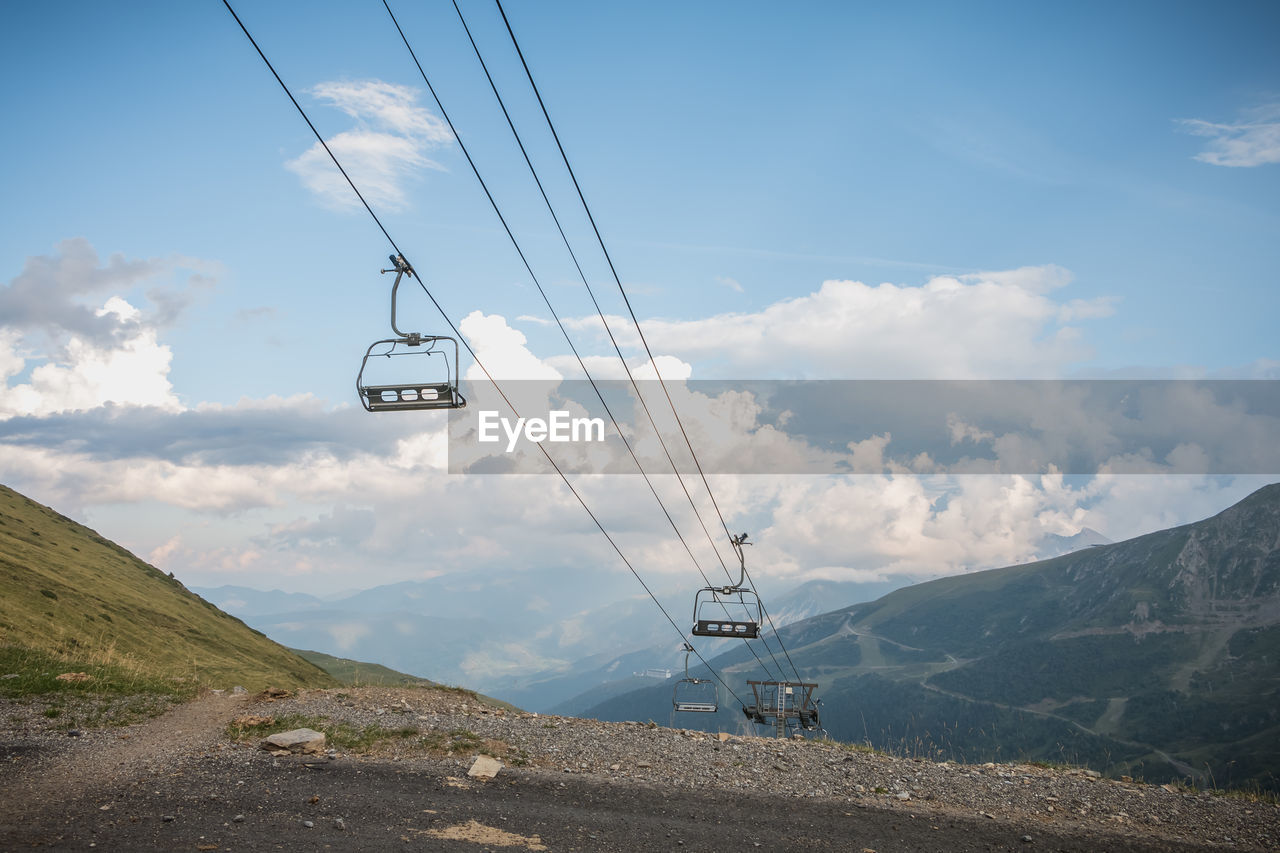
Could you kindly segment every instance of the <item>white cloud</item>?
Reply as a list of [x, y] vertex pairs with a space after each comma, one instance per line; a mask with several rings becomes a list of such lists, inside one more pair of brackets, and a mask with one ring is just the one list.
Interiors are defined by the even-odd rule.
[[1088, 490], [1091, 500], [1084, 517], [1084, 524], [1117, 541], [1203, 519], [1217, 514], [1259, 488], [1276, 480], [1275, 476], [1249, 476], [1222, 478], [1189, 475], [1133, 476], [1101, 475], [1089, 483]]
[[1099, 297], [1091, 300], [1073, 299], [1060, 307], [1057, 319], [1059, 323], [1068, 323], [1078, 320], [1094, 319], [1108, 317], [1114, 314], [1117, 297]]
[[1099, 476], [1078, 487], [1067, 486], [1061, 476], [1013, 477], [983, 475], [950, 477], [749, 478], [753, 488], [773, 495], [769, 525], [760, 531], [747, 565], [765, 567], [770, 576], [793, 579], [882, 580], [894, 575], [923, 579], [1015, 564], [1033, 559], [1045, 535], [1069, 536], [1088, 526], [1117, 541], [1211, 516], [1265, 484], [1266, 477], [1211, 478], [1196, 476]]
[[[111, 403], [141, 406], [153, 406], [171, 412], [181, 408], [168, 377], [172, 354], [168, 346], [159, 344], [154, 329], [139, 329], [135, 335], [110, 348], [95, 346], [73, 337], [65, 346], [59, 363], [45, 363], [31, 369], [30, 382], [8, 386], [0, 403], [0, 419], [17, 415], [45, 415], [58, 412], [88, 410]], [[0, 362], [11, 365], [19, 358], [13, 349], [0, 356]]]
[[311, 89], [314, 96], [341, 110], [361, 123], [368, 123], [408, 137], [412, 137], [434, 144], [446, 144], [452, 141], [453, 137], [445, 122], [417, 104], [417, 94], [414, 89], [377, 80], [337, 81], [322, 83]]
[[[1090, 358], [1091, 351], [1070, 321], [1106, 316], [1112, 311], [1109, 299], [1058, 301], [1052, 294], [1070, 281], [1070, 272], [1052, 265], [958, 276], [937, 276], [918, 286], [884, 283], [874, 287], [857, 281], [825, 281], [815, 293], [775, 303], [756, 313], [730, 313], [697, 320], [646, 319], [643, 329], [653, 349], [693, 365], [698, 377], [775, 378], [1038, 378], [1062, 376], [1071, 365]], [[640, 344], [633, 326], [621, 316], [608, 318], [622, 346], [634, 348]], [[599, 317], [574, 319], [566, 325], [603, 334]]]
[[510, 552], [506, 546], [490, 537], [478, 535], [472, 535], [467, 537], [466, 543], [460, 547], [447, 550], [443, 555], [449, 558], [457, 560], [479, 560], [490, 561], [511, 556]]
[[[405, 179], [422, 168], [435, 165], [422, 154], [416, 141], [395, 135], [365, 131], [348, 131], [337, 134], [328, 142], [329, 147], [369, 203], [391, 211], [399, 211], [408, 208], [408, 198], [404, 188]], [[359, 209], [362, 205], [323, 147], [317, 142], [299, 157], [286, 162], [286, 168], [298, 175], [306, 188], [312, 192], [327, 206], [337, 209]]]
[[[165, 258], [129, 259], [114, 253], [103, 263], [94, 247], [85, 238], [71, 238], [58, 243], [53, 254], [28, 257], [20, 274], [0, 288], [0, 329], [16, 330], [29, 337], [41, 334], [56, 342], [73, 336], [102, 346], [133, 333], [138, 325], [160, 327], [174, 322], [189, 303], [195, 291], [213, 285], [218, 266], [198, 259], [175, 256]], [[142, 293], [142, 286], [174, 273], [181, 268], [193, 271], [184, 283], [155, 286]], [[135, 303], [145, 298], [153, 306], [145, 315], [126, 305], [125, 297]], [[103, 292], [122, 299], [111, 308], [103, 308]]]
[[[417, 92], [413, 89], [376, 80], [322, 83], [311, 90], [314, 97], [339, 109], [357, 121], [357, 127], [334, 135], [326, 143], [369, 203], [390, 211], [405, 210], [410, 205], [405, 189], [406, 180], [424, 169], [442, 169], [441, 165], [425, 156], [428, 150], [449, 144], [453, 138], [446, 125], [428, 110], [417, 105]], [[285, 164], [324, 205], [338, 209], [360, 208], [360, 202], [321, 144], [317, 141], [305, 152]]]
[[175, 534], [162, 544], [151, 551], [147, 558], [148, 562], [158, 567], [165, 566], [170, 558], [180, 549], [183, 543], [181, 534]]
[[[518, 330], [510, 327], [501, 315], [487, 315], [475, 310], [460, 322], [459, 328], [466, 336], [479, 361], [494, 379], [500, 380], [556, 380], [562, 378], [559, 372], [528, 350], [526, 336]], [[484, 380], [486, 375], [479, 364], [473, 363], [464, 375], [471, 380]]]
[[1247, 110], [1240, 121], [1233, 123], [1218, 123], [1195, 119], [1184, 119], [1179, 122], [1187, 132], [1210, 139], [1207, 148], [1195, 156], [1196, 160], [1214, 165], [1233, 167], [1251, 167], [1280, 163], [1280, 101], [1273, 101]]
[[[27, 361], [23, 344], [23, 336], [18, 330], [5, 328], [0, 325], [0, 380], [7, 381], [24, 370]], [[14, 392], [6, 388], [5, 402], [9, 399], [9, 395]], [[0, 406], [4, 406], [4, 402], [0, 401]]]
[[664, 381], [683, 381], [688, 379], [692, 376], [693, 366], [675, 357], [666, 355], [657, 355], [652, 361], [648, 361], [632, 370], [632, 376], [637, 380], [656, 380], [660, 378]]
[[[142, 286], [181, 267], [212, 272], [216, 267], [200, 260], [182, 258], [130, 260], [115, 254], [104, 264], [87, 240], [78, 238], [60, 242], [54, 255], [29, 257], [22, 272], [0, 291], [0, 419], [93, 409], [108, 404], [156, 407], [170, 412], [182, 408], [168, 379], [172, 353], [168, 345], [159, 342], [159, 328], [174, 321], [186, 306], [193, 290], [208, 286], [210, 279], [202, 272], [194, 273], [185, 283], [151, 287], [144, 295], [138, 292]], [[146, 312], [120, 294], [137, 293], [129, 298], [151, 303]]]

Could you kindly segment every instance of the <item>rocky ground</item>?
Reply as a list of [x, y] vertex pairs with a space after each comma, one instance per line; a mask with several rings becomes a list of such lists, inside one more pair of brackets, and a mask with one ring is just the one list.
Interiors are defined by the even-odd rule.
[[[168, 850], [174, 825], [203, 833], [187, 840], [198, 849], [229, 849], [218, 833], [240, 833], [234, 849], [255, 846], [246, 825], [266, 821], [272, 828], [320, 823], [338, 849], [374, 844], [381, 835], [366, 835], [359, 844], [348, 828], [373, 813], [385, 838], [432, 842], [414, 849], [655, 849], [697, 844], [719, 850], [729, 824], [740, 837], [722, 849], [763, 843], [730, 819], [755, 823], [777, 810], [767, 827], [784, 846], [793, 823], [803, 821], [810, 844], [846, 850], [860, 831], [866, 849], [1018, 849], [1095, 850], [1280, 849], [1280, 805], [1264, 800], [1104, 779], [1090, 772], [1008, 764], [972, 766], [897, 758], [829, 743], [705, 734], [634, 723], [613, 723], [529, 714], [487, 705], [462, 691], [362, 688], [310, 691], [294, 696], [209, 695], [154, 719], [120, 728], [100, 726], [68, 735], [69, 710], [47, 718], [40, 703], [0, 703], [0, 799], [10, 807], [0, 820], [0, 848], [35, 843], [71, 848], [106, 841]], [[329, 732], [325, 753], [312, 756], [272, 755], [260, 748], [270, 720]], [[395, 810], [401, 785], [436, 791], [441, 809], [413, 809], [416, 815], [448, 813], [453, 823], [401, 832], [406, 816]], [[466, 773], [479, 753], [499, 758], [505, 766], [490, 783], [469, 780]], [[675, 803], [698, 803], [684, 814]]]

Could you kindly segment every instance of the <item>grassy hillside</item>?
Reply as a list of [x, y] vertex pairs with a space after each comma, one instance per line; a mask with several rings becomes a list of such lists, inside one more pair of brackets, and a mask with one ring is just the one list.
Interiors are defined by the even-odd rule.
[[[204, 686], [226, 688], [239, 684], [252, 691], [268, 687], [331, 686], [337, 682], [324, 671], [185, 589], [182, 584], [92, 531], [0, 485], [0, 674], [17, 676], [0, 680], [0, 691], [29, 693], [73, 684], [77, 689], [121, 692], [159, 688], [188, 691]], [[84, 671], [93, 678], [72, 683], [54, 681], [57, 674]]]
[[309, 650], [292, 650], [298, 655], [322, 668], [345, 687], [416, 687], [440, 689], [471, 697], [479, 703], [515, 712], [523, 710], [516, 706], [467, 688], [446, 685], [423, 678], [396, 671], [382, 665], [358, 661]]
[[389, 686], [406, 687], [434, 685], [430, 680], [400, 672], [382, 665], [341, 658], [317, 651], [293, 649], [297, 655], [327, 672], [343, 686]]

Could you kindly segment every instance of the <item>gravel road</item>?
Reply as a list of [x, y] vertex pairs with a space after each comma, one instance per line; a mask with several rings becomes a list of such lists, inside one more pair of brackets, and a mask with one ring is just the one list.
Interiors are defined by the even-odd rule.
[[[278, 698], [208, 695], [140, 725], [89, 730], [73, 738], [42, 715], [39, 704], [0, 703], [0, 803], [0, 849], [225, 850], [294, 849], [531, 850], [573, 851], [810, 849], [890, 851], [1060, 850], [1099, 851], [1267, 850], [1280, 848], [1280, 807], [1269, 803], [1100, 779], [1081, 771], [1060, 771], [1015, 764], [968, 766], [898, 758], [822, 743], [711, 735], [665, 728], [533, 715], [493, 708], [455, 691], [364, 688], [318, 691]], [[302, 715], [322, 730], [344, 723], [402, 732], [356, 754], [276, 756], [227, 735], [229, 721], [246, 716]], [[506, 765], [492, 781], [469, 780], [466, 773], [479, 749], [500, 758]]]

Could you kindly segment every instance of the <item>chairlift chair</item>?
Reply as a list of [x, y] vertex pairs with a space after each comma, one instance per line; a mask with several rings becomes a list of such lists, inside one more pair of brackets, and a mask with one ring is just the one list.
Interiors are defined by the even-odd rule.
[[[414, 272], [401, 255], [390, 256], [393, 268], [382, 272], [396, 272], [391, 295], [391, 327], [396, 337], [382, 339], [370, 345], [363, 359], [357, 379], [357, 388], [363, 406], [369, 412], [454, 409], [465, 407], [467, 401], [458, 388], [459, 345], [455, 337], [402, 332], [397, 325], [397, 293], [403, 275], [413, 277]], [[422, 356], [433, 369], [423, 381]], [[412, 361], [413, 371], [396, 372]], [[450, 343], [455, 352], [451, 363], [447, 351]], [[439, 357], [438, 365], [432, 358]]]
[[[695, 594], [693, 635], [709, 637], [738, 637], [750, 639], [759, 637], [761, 617], [761, 605], [759, 596], [752, 590], [739, 587], [728, 586], [724, 587], [708, 587], [701, 589]], [[735, 610], [740, 611], [742, 618], [737, 614]]]
[[718, 710], [718, 688], [713, 680], [690, 677], [688, 667], [688, 656], [694, 649], [686, 642], [685, 647], [685, 678], [677, 681], [673, 689], [673, 710], [677, 712], [714, 713]]
[[[748, 545], [747, 533], [731, 537], [731, 542], [740, 561], [741, 573], [737, 584], [720, 587], [707, 586], [695, 593], [693, 635], [709, 637], [738, 637], [749, 639], [758, 637], [763, 610], [759, 594], [744, 585], [746, 571], [743, 546]], [[744, 618], [736, 616], [740, 609]]]

